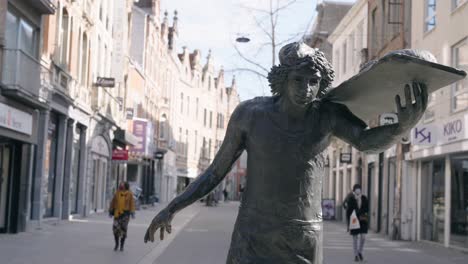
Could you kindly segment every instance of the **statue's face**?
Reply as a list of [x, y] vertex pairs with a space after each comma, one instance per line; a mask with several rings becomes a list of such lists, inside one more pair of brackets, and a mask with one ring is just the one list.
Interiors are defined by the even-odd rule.
[[292, 103], [298, 106], [304, 107], [311, 103], [315, 99], [320, 88], [320, 82], [322, 77], [319, 71], [312, 73], [304, 74], [296, 71], [292, 71], [288, 76], [287, 89], [287, 95]]

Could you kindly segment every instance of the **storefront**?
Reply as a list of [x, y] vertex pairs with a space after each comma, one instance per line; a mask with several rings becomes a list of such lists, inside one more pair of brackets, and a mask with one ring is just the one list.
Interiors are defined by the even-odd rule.
[[36, 128], [37, 124], [37, 115], [32, 111], [20, 110], [18, 106], [0, 102], [0, 233], [14, 233], [25, 230], [26, 223], [29, 219], [28, 203], [31, 196], [31, 170], [33, 159], [33, 145], [37, 140]]
[[415, 209], [417, 217], [416, 222], [416, 239], [442, 244], [447, 247], [454, 247], [468, 250], [468, 131], [466, 127], [468, 116], [460, 114], [434, 124], [416, 127], [412, 132], [412, 141], [415, 146], [413, 151], [405, 156], [411, 168], [414, 168], [408, 172], [417, 176], [416, 188], [407, 190], [406, 196], [412, 196], [416, 199], [415, 208], [406, 209], [407, 213], [411, 210]]
[[89, 178], [89, 194], [88, 207], [91, 212], [103, 212], [107, 207], [107, 203], [112, 197], [112, 185], [110, 182], [113, 180], [108, 180], [110, 161], [111, 157], [109, 144], [103, 136], [96, 136], [91, 143], [91, 150], [89, 159], [91, 172], [88, 176]]

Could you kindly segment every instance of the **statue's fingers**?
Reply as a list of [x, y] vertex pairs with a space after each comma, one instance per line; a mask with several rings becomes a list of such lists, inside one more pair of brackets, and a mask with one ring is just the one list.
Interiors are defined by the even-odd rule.
[[160, 229], [160, 240], [162, 241], [164, 238], [164, 233], [165, 229], [166, 228], [162, 227]]
[[397, 113], [401, 113], [402, 110], [401, 99], [399, 95], [397, 95], [395, 96], [395, 100], [397, 111]]
[[166, 228], [167, 233], [170, 234], [172, 231], [172, 226], [171, 225], [167, 225]]
[[414, 83], [413, 86], [413, 92], [415, 100], [415, 107], [418, 109], [422, 108], [421, 92], [419, 83]]
[[423, 100], [423, 109], [426, 109], [427, 108], [428, 100], [428, 90], [426, 85], [424, 84], [422, 84], [421, 87], [421, 96]]
[[409, 85], [405, 85], [405, 104], [406, 102], [405, 107], [407, 108], [412, 105], [412, 99], [410, 87]]

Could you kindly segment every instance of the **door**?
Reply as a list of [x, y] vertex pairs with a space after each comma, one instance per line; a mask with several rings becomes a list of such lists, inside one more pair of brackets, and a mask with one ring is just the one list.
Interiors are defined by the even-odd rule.
[[445, 177], [444, 173], [445, 163], [443, 159], [441, 159], [422, 163], [421, 180], [421, 222], [421, 238], [425, 240], [443, 243], [444, 239], [444, 228], [445, 196]]
[[6, 232], [7, 212], [8, 186], [10, 179], [10, 160], [11, 150], [9, 146], [0, 145], [0, 232]]
[[96, 155], [93, 158], [93, 173], [91, 181], [91, 199], [90, 201], [92, 210], [96, 212], [101, 212], [105, 209], [106, 185], [107, 166], [108, 164], [107, 159]]

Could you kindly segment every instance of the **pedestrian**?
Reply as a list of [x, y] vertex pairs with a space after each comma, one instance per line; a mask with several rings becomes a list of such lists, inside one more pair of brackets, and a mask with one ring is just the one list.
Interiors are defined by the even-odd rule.
[[[366, 196], [362, 194], [362, 190], [360, 184], [356, 184], [353, 186], [353, 190], [352, 194], [346, 200], [346, 214], [349, 231], [353, 238], [353, 247], [355, 260], [356, 262], [364, 260], [363, 255], [363, 250], [365, 242], [365, 236], [368, 231], [368, 221], [369, 205], [368, 200]], [[353, 213], [354, 211], [359, 224], [359, 228], [350, 227], [350, 218], [355, 215]]]
[[228, 193], [227, 188], [224, 188], [223, 193], [224, 197], [224, 201], [227, 202], [228, 202]]
[[111, 202], [109, 209], [109, 216], [113, 218], [113, 231], [115, 243], [114, 251], [117, 251], [119, 247], [119, 241], [120, 243], [120, 251], [124, 251], [124, 246], [125, 240], [127, 236], [128, 225], [130, 220], [130, 216], [135, 219], [135, 200], [133, 194], [129, 189], [129, 184], [125, 182], [120, 183], [118, 191], [115, 194]]

